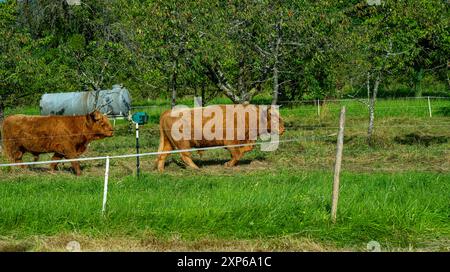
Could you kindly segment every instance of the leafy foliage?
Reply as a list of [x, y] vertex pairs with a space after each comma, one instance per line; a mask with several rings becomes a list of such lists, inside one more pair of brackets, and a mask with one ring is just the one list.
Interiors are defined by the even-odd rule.
[[306, 99], [329, 97], [365, 96], [367, 73], [375, 74], [382, 71], [384, 76], [379, 92], [385, 96], [400, 96], [406, 93], [420, 96], [434, 88], [439, 95], [449, 95], [450, 83], [447, 61], [450, 54], [450, 5], [444, 1], [425, 1], [421, 0], [399, 1], [386, 0], [379, 6], [369, 6], [366, 1], [328, 1], [324, 0], [280, 1], [183, 1], [98, 0], [82, 1], [81, 6], [70, 6], [64, 1], [39, 0], [17, 1], [9, 0], [0, 4], [0, 85], [1, 107], [36, 102], [42, 93], [110, 88], [112, 84], [123, 83], [136, 99], [168, 98], [175, 89], [178, 96], [203, 94], [205, 101], [224, 94], [236, 102], [247, 101], [261, 94], [279, 93], [279, 100]]

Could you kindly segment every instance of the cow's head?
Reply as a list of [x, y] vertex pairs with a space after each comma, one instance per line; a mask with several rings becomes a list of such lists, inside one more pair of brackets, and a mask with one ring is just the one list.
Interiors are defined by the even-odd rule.
[[110, 123], [108, 118], [97, 110], [95, 110], [87, 116], [90, 130], [89, 134], [93, 135], [94, 140], [95, 139], [100, 139], [113, 136], [114, 130], [111, 124]]
[[[273, 133], [281, 135], [285, 132], [284, 122], [279, 113], [279, 110], [271, 107], [269, 107], [267, 111], [267, 130], [269, 133]], [[274, 122], [278, 122], [278, 127], [273, 127], [272, 129], [272, 119], [274, 119]]]

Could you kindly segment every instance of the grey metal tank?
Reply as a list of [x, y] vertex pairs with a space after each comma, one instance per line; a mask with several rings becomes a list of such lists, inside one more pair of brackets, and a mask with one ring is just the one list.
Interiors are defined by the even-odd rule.
[[109, 116], [122, 116], [127, 117], [131, 109], [131, 97], [127, 89], [122, 87], [121, 85], [113, 85], [112, 90], [100, 90], [98, 93], [98, 100], [95, 104], [96, 96], [96, 91], [82, 92], [54, 93], [42, 95], [40, 102], [40, 111], [41, 115], [82, 115], [87, 114], [93, 111], [97, 108], [103, 113]]

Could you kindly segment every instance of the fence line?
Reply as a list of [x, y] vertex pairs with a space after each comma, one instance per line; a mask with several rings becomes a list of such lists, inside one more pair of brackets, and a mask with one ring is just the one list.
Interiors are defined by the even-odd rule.
[[[9, 141], [28, 140], [45, 139], [49, 139], [63, 137], [70, 137], [79, 136], [94, 135], [98, 133], [81, 133], [79, 134], [61, 134], [49, 136], [35, 137], [27, 137], [13, 138], [3, 139], [3, 141]], [[420, 126], [429, 127], [446, 127], [444, 128], [450, 127], [450, 122], [441, 122], [441, 124], [437, 124], [435, 125], [419, 123], [417, 124], [392, 125], [378, 125], [375, 127], [382, 128], [397, 128], [416, 127]], [[312, 129], [336, 129], [340, 127], [336, 126], [332, 126], [310, 125], [305, 125], [301, 126], [285, 126], [285, 128], [290, 129], [303, 129], [307, 130]], [[140, 132], [147, 131], [160, 131], [160, 128], [140, 128]], [[368, 127], [366, 126], [348, 126], [347, 124], [346, 128], [350, 128], [365, 129]], [[172, 131], [172, 129], [163, 129], [163, 131]], [[227, 130], [225, 129], [216, 129], [219, 130]], [[253, 130], [259, 130], [258, 128]]]
[[267, 142], [259, 142], [242, 144], [228, 145], [218, 146], [199, 148], [195, 148], [175, 150], [170, 151], [152, 152], [136, 154], [126, 154], [122, 155], [102, 156], [94, 157], [71, 159], [54, 160], [48, 161], [26, 162], [18, 163], [0, 164], [0, 167], [19, 166], [35, 165], [55, 163], [79, 162], [81, 161], [104, 160], [109, 159], [130, 158], [139, 157], [160, 155], [167, 154], [174, 154], [186, 152], [191, 152], [207, 150], [211, 150], [227, 148], [240, 147], [253, 146], [267, 144], [272, 143], [270, 144], [301, 141], [301, 138], [296, 138], [294, 139], [290, 139], [282, 140]]
[[170, 109], [170, 105], [144, 105], [142, 106], [132, 106], [131, 109], [147, 108], [166, 108]]
[[[82, 136], [91, 135], [95, 135], [99, 133], [80, 133], [78, 134], [61, 134], [49, 136], [33, 137], [27, 137], [11, 138], [3, 139], [3, 141], [12, 141], [25, 140], [48, 139], [66, 137]], [[375, 127], [382, 128], [402, 128], [423, 126], [426, 127], [446, 127], [444, 128], [450, 127], [450, 122], [442, 122], [436, 125], [420, 123], [416, 124], [392, 125], [378, 125]], [[303, 129], [307, 130], [314, 129], [338, 129], [338, 126], [331, 126], [313, 125], [315, 124], [309, 125], [306, 125], [299, 126], [285, 126], [286, 129]], [[140, 130], [141, 132], [146, 131], [160, 131], [160, 128], [142, 128], [141, 126]], [[347, 128], [367, 129], [367, 126], [352, 126], [346, 125], [346, 129]], [[163, 129], [163, 131], [172, 131], [172, 129]], [[260, 129], [257, 128], [253, 129], [248, 130], [254, 130], [258, 131]], [[227, 130], [226, 129], [215, 129], [218, 130]]]
[[[392, 106], [393, 107], [384, 106], [376, 106], [376, 109], [395, 109], [398, 107]], [[428, 106], [426, 105], [424, 106], [401, 106], [404, 108], [428, 108]], [[368, 106], [364, 104], [354, 104], [364, 108]], [[308, 108], [310, 109], [301, 108], [304, 110], [310, 110], [317, 111], [317, 109], [313, 108], [314, 109]], [[143, 106], [139, 108], [153, 108], [155, 107], [149, 106]], [[447, 107], [444, 105], [439, 105], [435, 107]], [[314, 107], [317, 105], [309, 105], [308, 103], [308, 106]], [[167, 108], [162, 108], [161, 106], [161, 109], [165, 109]], [[216, 105], [212, 105], [210, 106], [214, 106]], [[348, 105], [346, 106], [350, 106], [352, 105]], [[281, 109], [283, 108], [282, 106]], [[337, 104], [336, 106], [338, 106]], [[133, 107], [132, 109], [134, 109]], [[125, 117], [124, 119], [126, 119]]]
[[[312, 105], [310, 106], [315, 106], [322, 101], [325, 102], [357, 102], [364, 103], [368, 99], [360, 98], [350, 98], [346, 99], [324, 99], [302, 100], [282, 100], [277, 103], [289, 103], [298, 104], [307, 103]], [[423, 97], [410, 97], [388, 98], [377, 98], [376, 101], [387, 101], [418, 100], [425, 99], [423, 100], [431, 99], [438, 100], [440, 99], [445, 100], [450, 99], [450, 97], [434, 96], [427, 96]], [[148, 105], [136, 106], [132, 106], [131, 109], [136, 109], [151, 108], [164, 109], [166, 110], [171, 108], [171, 105], [167, 104], [168, 105]]]
[[[332, 102], [341, 102], [350, 101], [361, 102], [369, 100], [366, 98], [348, 98], [346, 99], [324, 99], [304, 100], [287, 100], [277, 101], [280, 103], [310, 103], [316, 105], [317, 101]], [[396, 101], [409, 100], [413, 100], [428, 99], [428, 95], [423, 97], [409, 97], [389, 98], [377, 98], [376, 101]], [[429, 96], [430, 99], [450, 99], [450, 97]]]
[[[318, 101], [332, 102], [347, 101], [353, 101], [358, 102], [367, 101], [367, 98], [349, 98], [345, 99], [322, 99], [300, 100], [282, 100], [277, 102], [282, 103], [310, 103], [314, 105], [316, 105]], [[378, 98], [375, 100], [380, 101], [394, 101], [409, 100], [413, 100], [417, 99], [417, 100], [430, 98], [431, 99], [450, 99], [450, 97], [434, 96], [425, 96], [421, 97], [409, 97], [387, 98]], [[132, 106], [131, 109], [148, 108], [165, 108], [170, 109], [172, 105], [168, 104], [163, 104], [165, 105], [148, 105], [136, 106]]]
[[[426, 105], [424, 106], [403, 106], [400, 108], [394, 106], [390, 107], [386, 106], [376, 106], [375, 109], [397, 109], [401, 110], [401, 108], [428, 108], [428, 106]], [[301, 108], [298, 110], [311, 111], [317, 111], [317, 109], [315, 108]], [[443, 105], [437, 105], [432, 108], [444, 108], [447, 106]], [[364, 104], [355, 104], [362, 108], [366, 108], [368, 106]], [[152, 106], [148, 107], [144, 106], [140, 108], [153, 108]], [[309, 105], [307, 106], [315, 107], [315, 105]], [[348, 105], [346, 106], [350, 106], [352, 105]], [[166, 108], [162, 108], [160, 109], [164, 109]], [[337, 104], [336, 106], [338, 106]], [[126, 119], [125, 117], [124, 119]]]
[[[84, 133], [80, 134], [65, 134], [48, 136], [34, 137], [25, 137], [10, 139], [4, 139], [4, 141], [26, 140], [39, 139], [49, 139], [57, 137], [70, 137], [79, 136], [94, 135], [97, 133]], [[310, 102], [315, 104], [310, 106], [317, 106], [318, 101], [355, 101], [360, 102], [365, 99], [352, 98], [354, 99], [339, 99], [311, 100], [289, 101], [281, 101], [279, 102], [300, 103], [306, 103]], [[428, 113], [431, 117], [432, 112], [430, 108], [431, 106], [429, 102], [428, 105], [418, 106], [387, 107], [385, 106], [377, 106], [376, 109], [380, 109], [401, 110], [405, 108], [417, 108], [428, 109]], [[428, 96], [430, 97], [407, 97], [395, 99], [384, 98], [380, 98], [377, 100], [387, 100], [396, 101], [418, 99], [422, 99], [426, 100], [433, 99], [450, 99], [449, 97]], [[146, 106], [137, 106], [131, 107], [132, 109], [147, 108], [170, 108], [169, 106], [159, 105], [150, 105]], [[402, 128], [412, 126], [410, 127], [414, 127], [418, 125], [394, 125], [390, 126], [376, 126], [379, 127], [391, 127], [393, 128], [398, 127]], [[317, 111], [317, 108], [300, 108], [295, 111]], [[444, 122], [439, 125], [425, 125], [431, 127], [446, 127], [449, 125]], [[441, 105], [436, 105], [432, 107], [435, 112], [437, 109], [444, 108], [447, 106]], [[143, 128], [142, 131], [155, 131], [159, 130], [159, 128]], [[355, 127], [357, 126], [347, 126], [347, 128], [365, 128], [365, 126]], [[314, 126], [314, 128], [318, 128], [322, 129], [322, 126]], [[338, 128], [336, 127], [326, 127], [331, 129]], [[351, 111], [347, 110], [347, 116]], [[361, 104], [357, 105], [366, 106]]]
[[[390, 127], [395, 128], [416, 127], [420, 126], [433, 127], [450, 127], [450, 122], [443, 122], [443, 124], [431, 125], [421, 123], [406, 125], [408, 124], [402, 125], [377, 125], [376, 127], [382, 128], [386, 128]], [[340, 127], [336, 126], [331, 126], [311, 125], [305, 125], [301, 126], [285, 126], [286, 129], [292, 129], [290, 128], [299, 129], [307, 129], [305, 130], [312, 129], [336, 129]], [[145, 129], [140, 128], [140, 131], [158, 131], [161, 129], [151, 128], [143, 128]], [[346, 128], [352, 128], [365, 129], [368, 127], [366, 126], [347, 126], [346, 124]], [[164, 129], [164, 131], [172, 131], [169, 129]]]
[[[313, 136], [298, 138], [294, 138], [283, 140], [274, 141], [268, 142], [259, 142], [242, 144], [228, 145], [208, 147], [198, 148], [183, 149], [168, 151], [160, 151], [135, 154], [111, 155], [104, 156], [90, 157], [85, 158], [85, 157], [73, 159], [67, 159], [44, 161], [13, 163], [0, 164], [0, 167], [22, 166], [33, 165], [38, 165], [54, 163], [60, 163], [77, 162], [99, 160], [105, 160], [125, 158], [130, 158], [152, 156], [160, 155], [165, 154], [174, 154], [186, 152], [191, 152], [207, 150], [212, 150], [228, 148], [239, 147], [254, 146], [272, 143], [273, 144], [279, 143], [300, 142], [309, 139], [315, 140], [322, 139], [329, 139], [330, 137], [334, 137], [338, 134], [334, 133], [333, 134], [320, 136]], [[333, 129], [340, 128], [338, 127], [333, 127]], [[346, 127], [347, 129], [350, 127]]]

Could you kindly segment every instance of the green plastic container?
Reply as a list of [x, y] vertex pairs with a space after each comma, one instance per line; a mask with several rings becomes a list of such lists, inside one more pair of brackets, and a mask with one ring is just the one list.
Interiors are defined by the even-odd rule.
[[138, 125], [143, 125], [148, 123], [149, 117], [147, 113], [145, 112], [137, 112], [132, 115], [132, 121], [135, 123], [140, 124]]

